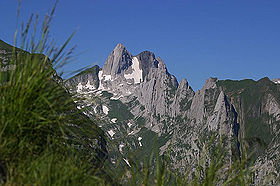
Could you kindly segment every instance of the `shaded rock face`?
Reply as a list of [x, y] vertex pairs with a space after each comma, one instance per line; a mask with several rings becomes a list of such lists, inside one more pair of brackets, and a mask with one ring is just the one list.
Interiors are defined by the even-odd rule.
[[264, 180], [265, 176], [268, 176], [276, 178], [275, 175], [279, 175], [279, 158], [280, 153], [279, 144], [280, 144], [279, 137], [280, 128], [279, 113], [280, 109], [279, 105], [280, 101], [279, 96], [280, 92], [277, 84], [271, 81], [267, 78], [263, 78], [257, 81], [249, 80], [234, 81], [230, 80], [221, 81], [218, 83], [220, 88], [226, 93], [234, 106], [237, 113], [238, 113], [237, 122], [239, 125], [239, 138], [241, 142], [241, 146], [245, 147], [250, 155], [250, 161], [254, 163], [254, 167], [256, 171], [255, 183], [260, 185], [264, 184]]
[[183, 115], [185, 118], [186, 114], [186, 111], [189, 110], [192, 103], [193, 98], [195, 93], [189, 85], [188, 81], [184, 78], [185, 79], [182, 79], [178, 86], [174, 99], [174, 103], [173, 101], [172, 106], [171, 112], [173, 117], [175, 117], [179, 115]]
[[151, 61], [146, 61], [141, 63], [143, 67], [143, 64], [151, 64], [145, 66], [150, 66], [146, 74], [145, 80], [139, 87], [135, 93], [140, 103], [145, 106], [149, 112], [153, 113], [153, 115], [158, 115], [162, 116], [170, 114], [171, 104], [173, 102], [177, 88], [178, 88], [178, 83], [175, 77], [169, 74], [163, 61], [159, 58], [157, 59], [151, 58]]
[[[242, 153], [241, 146], [247, 146], [250, 150], [259, 149], [252, 161], [262, 162], [280, 152], [274, 141], [279, 140], [274, 138], [280, 131], [280, 90], [277, 80], [271, 81], [266, 77], [257, 82], [252, 80], [233, 81], [229, 80], [220, 81], [216, 78], [207, 79], [202, 89], [194, 92], [186, 79], [182, 79], [179, 84], [175, 76], [169, 73], [162, 59], [151, 52], [145, 51], [135, 56], [129, 53], [122, 44], [118, 44], [107, 59], [102, 69], [97, 66], [95, 71], [88, 71], [66, 81], [66, 85], [80, 97], [87, 98], [80, 103], [81, 108], [88, 106], [88, 115], [93, 118], [97, 115], [109, 123], [102, 125], [110, 138], [118, 141], [120, 147], [116, 151], [123, 155], [125, 154], [125, 149], [134, 148], [142, 148], [146, 146], [152, 148], [143, 136], [150, 139], [152, 134], [160, 137], [162, 142], [159, 146], [161, 155], [166, 152], [171, 143], [171, 157], [174, 168], [183, 170], [189, 166], [195, 166], [200, 157], [200, 153], [212, 136], [216, 137], [216, 145], [221, 137], [225, 139], [223, 148], [227, 151], [227, 163], [241, 158]], [[268, 150], [272, 151], [268, 158]], [[130, 143], [124, 149], [125, 143]]]
[[140, 62], [141, 69], [143, 70], [143, 79], [145, 79], [149, 73], [150, 71], [150, 69], [154, 68], [158, 68], [158, 65], [159, 61], [155, 59], [155, 55], [151, 52], [147, 51], [143, 51], [145, 52], [142, 52], [137, 56]]
[[211, 78], [207, 80], [206, 81], [202, 89], [197, 91], [194, 96], [193, 99], [190, 109], [189, 116], [190, 118], [195, 120], [196, 121], [201, 123], [208, 113], [212, 111], [215, 104], [211, 103], [216, 100], [219, 93], [219, 91], [215, 88], [217, 87], [216, 84], [217, 79]]
[[[67, 81], [65, 83], [66, 86], [72, 89], [74, 89], [77, 87], [81, 87], [84, 86], [90, 88], [95, 89], [99, 87], [99, 83], [98, 74], [100, 70], [99, 66], [95, 66], [89, 69], [87, 69], [87, 72], [82, 72], [78, 74], [71, 78]], [[82, 88], [78, 89], [80, 90]]]
[[132, 64], [132, 56], [126, 49], [122, 44], [118, 44], [114, 49], [107, 59], [104, 65], [103, 70], [103, 74], [106, 75], [110, 75], [113, 77], [125, 70]]
[[[174, 164], [174, 168], [184, 171], [188, 170], [191, 167], [195, 168], [200, 158], [200, 153], [207, 143], [210, 141], [211, 137], [216, 136], [219, 138], [225, 138], [224, 143], [224, 147], [228, 152], [228, 163], [239, 157], [239, 146], [238, 135], [239, 129], [234, 130], [234, 122], [236, 114], [234, 108], [223, 91], [218, 88], [217, 84], [218, 80], [215, 78], [209, 78], [205, 83], [202, 89], [197, 91], [195, 94], [188, 94], [194, 96], [185, 96], [189, 102], [185, 103], [189, 105], [181, 122], [176, 124], [176, 129], [173, 136], [172, 143], [172, 150], [175, 155], [171, 157]], [[210, 156], [206, 155], [206, 159], [210, 158]], [[216, 143], [220, 140], [212, 142]]]

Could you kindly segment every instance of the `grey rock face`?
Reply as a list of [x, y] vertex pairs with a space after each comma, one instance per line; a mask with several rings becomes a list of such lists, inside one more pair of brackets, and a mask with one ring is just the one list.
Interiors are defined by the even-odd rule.
[[214, 106], [213, 101], [215, 101], [216, 100], [218, 95], [219, 95], [219, 91], [216, 86], [217, 78], [210, 78], [206, 80], [204, 85], [202, 89], [197, 91], [194, 96], [190, 109], [188, 117], [196, 121], [196, 122], [203, 123], [204, 117], [207, 117], [207, 114], [212, 112], [214, 108], [212, 107]]
[[121, 73], [121, 71], [125, 70], [131, 65], [132, 61], [132, 56], [126, 49], [122, 44], [118, 44], [114, 49], [107, 59], [102, 70], [104, 75], [110, 75], [113, 77], [117, 76], [116, 75]]
[[155, 57], [154, 53], [147, 51], [143, 51], [145, 52], [142, 52], [138, 55], [137, 56], [140, 62], [140, 66], [143, 71], [143, 79], [145, 79], [150, 71], [150, 69], [157, 67], [156, 68], [158, 67], [158, 63], [159, 63], [155, 58]]
[[269, 94], [268, 93], [265, 97], [266, 103], [265, 101], [264, 107], [264, 111], [268, 113], [268, 114], [274, 116], [272, 117], [276, 118], [276, 121], [279, 121], [280, 119], [280, 107], [279, 103], [278, 103], [273, 95]]
[[174, 99], [175, 94], [178, 84], [176, 78], [168, 73], [165, 65], [162, 60], [151, 59], [150, 61], [141, 61], [141, 64], [153, 64], [153, 66], [149, 65], [150, 67], [147, 73], [145, 80], [138, 88], [136, 94], [140, 103], [144, 105], [147, 109], [147, 110], [156, 115], [165, 115], [169, 114], [170, 105]]
[[[205, 83], [202, 89], [197, 91], [192, 98], [190, 89], [188, 94], [189, 98], [188, 108], [182, 122], [177, 124], [174, 133], [172, 141], [172, 152], [177, 155], [172, 157], [174, 167], [183, 171], [186, 171], [190, 165], [194, 167], [197, 166], [198, 160], [201, 158], [200, 153], [209, 141], [211, 136], [208, 134], [216, 135], [218, 139], [224, 136], [226, 140], [224, 148], [226, 148], [230, 155], [233, 151], [239, 151], [236, 148], [237, 142], [237, 138], [234, 133], [233, 126], [235, 117], [233, 108], [223, 91], [222, 91], [216, 86], [217, 80], [216, 78], [209, 78]], [[229, 155], [228, 162], [232, 161]], [[184, 80], [185, 85], [186, 80]]]
[[98, 74], [100, 70], [99, 66], [96, 65], [96, 66], [90, 68], [85, 71], [84, 71], [65, 81], [65, 85], [71, 89], [76, 89], [76, 91], [80, 91], [81, 90], [76, 87], [82, 87], [90, 89], [91, 88], [95, 88], [95, 89], [99, 87], [99, 81]]
[[179, 84], [178, 88], [175, 95], [174, 101], [172, 104], [172, 110], [171, 108], [172, 116], [175, 117], [178, 115], [181, 115], [186, 116], [187, 109], [188, 110], [189, 110], [192, 103], [192, 99], [193, 99], [195, 93], [190, 86], [187, 80], [184, 77]]

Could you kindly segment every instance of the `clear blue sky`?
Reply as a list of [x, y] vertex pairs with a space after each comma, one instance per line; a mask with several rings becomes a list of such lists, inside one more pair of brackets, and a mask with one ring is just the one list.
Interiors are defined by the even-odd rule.
[[[239, 79], [248, 78], [257, 79], [267, 76], [272, 79], [280, 76], [280, 0], [274, 0], [78, 0], [60, 0], [51, 27], [51, 35], [60, 45], [75, 29], [79, 29], [70, 45], [77, 45], [75, 62], [65, 69], [69, 71], [93, 64], [103, 65], [107, 57], [117, 43], [122, 42], [132, 54], [136, 55], [142, 51], [149, 50], [162, 58], [166, 64], [170, 73], [175, 75], [178, 79], [187, 78], [191, 86], [196, 90], [201, 88], [208, 77], [216, 77], [223, 79]], [[0, 38], [7, 42], [12, 44], [16, 18], [17, 0], [0, 0]], [[26, 19], [32, 12], [38, 13], [42, 18], [46, 12], [50, 10], [54, 1], [50, 0], [23, 0], [21, 10], [21, 17]]]

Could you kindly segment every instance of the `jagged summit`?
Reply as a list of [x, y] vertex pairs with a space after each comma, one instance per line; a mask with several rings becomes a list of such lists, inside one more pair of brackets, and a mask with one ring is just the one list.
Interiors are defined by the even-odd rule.
[[118, 43], [114, 49], [114, 50], [121, 49], [125, 49], [125, 47], [122, 43]]
[[155, 60], [155, 54], [153, 52], [149, 51], [144, 51], [137, 55], [141, 61], [151, 61]]
[[123, 45], [119, 43], [114, 49], [109, 56], [106, 61], [102, 69], [103, 75], [110, 75], [114, 77], [118, 74], [122, 72], [120, 71], [127, 69], [131, 64], [132, 60], [132, 56], [126, 49]]
[[[178, 88], [179, 84], [175, 76], [171, 75], [168, 71], [164, 62], [160, 57], [156, 57], [154, 53], [150, 51], [144, 51], [135, 56], [130, 53], [122, 43], [118, 43], [108, 57], [102, 69], [95, 70], [93, 75], [88, 76], [87, 74], [91, 72], [87, 70], [77, 75], [79, 76], [81, 75], [85, 77], [78, 77], [79, 81], [82, 80], [81, 84], [84, 86], [84, 84], [93, 85], [99, 89], [107, 90], [109, 89], [114, 90], [119, 89], [117, 90], [124, 89], [120, 92], [130, 92], [131, 85], [135, 85], [140, 83], [147, 82], [152, 80], [160, 86], [160, 92], [169, 89], [174, 91]], [[119, 84], [126, 84], [122, 87], [118, 87]], [[148, 89], [152, 88], [152, 83]], [[186, 85], [188, 90], [190, 85]], [[89, 84], [87, 81], [88, 78]]]
[[206, 80], [205, 81], [205, 85], [204, 83], [203, 89], [215, 88], [216, 87], [216, 83], [218, 80], [218, 78], [215, 78], [211, 77]]
[[190, 87], [188, 82], [186, 78], [184, 78], [180, 81], [179, 86], [182, 90], [183, 88], [186, 89], [191, 89], [191, 87]]
[[[125, 79], [128, 81], [133, 80], [129, 83], [135, 84], [143, 82], [154, 78], [158, 78], [161, 76], [160, 73], [167, 75], [169, 79], [171, 79], [172, 83], [177, 89], [178, 83], [175, 77], [168, 73], [166, 66], [163, 61], [160, 57], [156, 57], [154, 53], [150, 51], [144, 51], [135, 56], [128, 51], [123, 44], [119, 43], [114, 49], [109, 56], [106, 61], [100, 73], [100, 80], [119, 79]], [[150, 74], [151, 73], [156, 74], [154, 75]]]

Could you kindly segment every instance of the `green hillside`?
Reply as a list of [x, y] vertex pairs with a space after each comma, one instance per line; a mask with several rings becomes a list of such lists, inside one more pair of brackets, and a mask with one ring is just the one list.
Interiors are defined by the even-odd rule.
[[253, 153], [252, 158], [254, 160], [259, 156], [263, 154], [269, 147], [269, 145], [273, 138], [276, 134], [277, 130], [273, 129], [274, 125], [279, 131], [280, 122], [275, 120], [275, 116], [273, 114], [269, 115], [268, 111], [266, 109], [266, 105], [271, 99], [275, 100], [280, 105], [280, 96], [279, 85], [276, 84], [269, 80], [269, 78], [263, 78], [257, 81], [248, 79], [239, 81], [227, 80], [219, 81], [218, 84], [223, 90], [230, 99], [235, 107], [239, 116], [239, 120], [241, 132], [241, 136], [240, 137], [251, 153]]
[[6, 43], [0, 39], [0, 49], [3, 50], [12, 51], [13, 49], [14, 48], [10, 45]]

